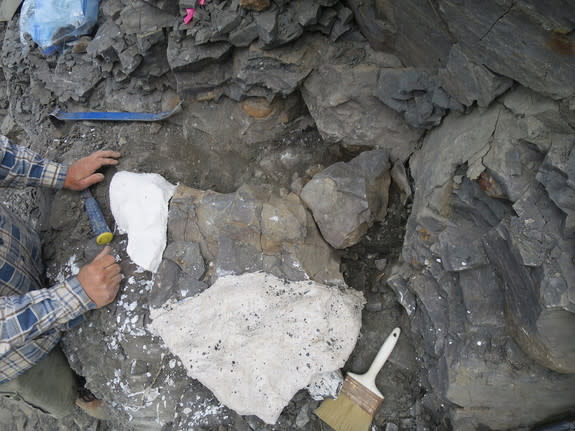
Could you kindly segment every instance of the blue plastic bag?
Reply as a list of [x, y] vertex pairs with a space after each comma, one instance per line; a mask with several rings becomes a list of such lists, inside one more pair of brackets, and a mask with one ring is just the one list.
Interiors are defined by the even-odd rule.
[[26, 46], [30, 37], [40, 47], [44, 54], [49, 55], [56, 51], [61, 44], [85, 34], [89, 33], [97, 21], [99, 5], [99, 0], [24, 0], [21, 11], [20, 20], [20, 36], [22, 43]]

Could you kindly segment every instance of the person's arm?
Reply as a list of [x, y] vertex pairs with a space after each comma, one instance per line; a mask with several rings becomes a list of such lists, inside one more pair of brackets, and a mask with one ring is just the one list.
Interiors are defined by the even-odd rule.
[[120, 268], [111, 254], [111, 247], [106, 247], [90, 264], [83, 266], [77, 276], [49, 289], [43, 289], [32, 291], [24, 295], [0, 297], [0, 357], [14, 347], [20, 346], [46, 332], [66, 324], [91, 309], [102, 307], [112, 302], [118, 291], [121, 279]]
[[5, 136], [0, 136], [0, 185], [21, 187], [28, 186], [39, 186], [60, 189], [64, 187], [71, 190], [80, 191], [103, 180], [104, 175], [95, 172], [103, 166], [117, 164], [120, 153], [113, 151], [97, 151], [75, 162], [69, 166], [45, 159], [32, 150], [13, 144]]
[[25, 187], [26, 186], [41, 186], [59, 189], [63, 187], [69, 169], [64, 165], [44, 159], [37, 153], [29, 149], [13, 144], [6, 137], [0, 136], [0, 185], [5, 186]]
[[72, 277], [63, 283], [48, 289], [35, 290], [20, 296], [9, 296], [0, 298], [0, 355], [4, 354], [14, 347], [18, 347], [36, 338], [40, 335], [50, 330], [66, 324], [70, 321], [90, 310], [96, 308], [96, 304], [89, 298], [76, 277]]

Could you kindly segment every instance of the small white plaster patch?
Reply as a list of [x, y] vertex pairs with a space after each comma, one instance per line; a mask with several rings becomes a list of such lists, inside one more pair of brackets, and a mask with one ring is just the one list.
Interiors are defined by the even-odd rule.
[[307, 389], [311, 397], [315, 400], [322, 400], [326, 398], [336, 398], [343, 383], [343, 376], [340, 370], [329, 372], [316, 375], [312, 382], [308, 385]]
[[358, 291], [327, 286], [311, 281], [289, 282], [266, 273], [249, 273], [241, 275], [221, 277], [210, 288], [198, 295], [159, 309], [151, 309], [151, 331], [161, 337], [172, 353], [178, 356], [190, 377], [197, 379], [211, 390], [220, 402], [242, 415], [256, 415], [269, 424], [275, 423], [281, 412], [296, 392], [311, 383], [318, 374], [337, 370], [342, 367], [354, 348], [361, 326], [361, 309], [365, 302], [363, 295]]
[[177, 186], [168, 182], [161, 175], [150, 173], [134, 173], [122, 171], [115, 174], [110, 185], [110, 202], [112, 212], [120, 232], [128, 234], [128, 241], [127, 252], [134, 263], [151, 272], [156, 272], [161, 260], [166, 244], [166, 236], [168, 212], [168, 204]]
[[60, 267], [58, 272], [54, 276], [54, 272], [49, 270], [47, 272], [48, 277], [54, 280], [59, 283], [63, 282], [69, 278], [78, 274], [80, 269], [80, 268], [77, 264], [77, 257], [74, 253], [73, 255], [71, 255], [66, 263]]

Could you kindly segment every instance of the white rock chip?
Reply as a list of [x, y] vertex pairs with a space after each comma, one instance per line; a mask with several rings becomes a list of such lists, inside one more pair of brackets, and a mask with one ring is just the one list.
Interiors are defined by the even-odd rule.
[[109, 193], [111, 209], [120, 233], [128, 233], [127, 251], [132, 261], [141, 267], [155, 273], [161, 261], [166, 244], [166, 236], [168, 213], [168, 204], [177, 186], [171, 184], [158, 174], [148, 173], [134, 173], [122, 171], [115, 174], [111, 181]]
[[330, 287], [311, 281], [290, 282], [282, 280], [272, 275], [259, 272], [219, 278], [210, 288], [199, 295], [159, 309], [152, 309], [150, 329], [161, 337], [172, 353], [178, 356], [186, 368], [189, 376], [198, 380], [212, 391], [220, 402], [242, 415], [256, 415], [272, 425], [296, 392], [309, 384], [317, 374], [336, 370], [343, 366], [355, 346], [361, 325], [361, 309], [365, 302], [362, 293], [354, 290]]

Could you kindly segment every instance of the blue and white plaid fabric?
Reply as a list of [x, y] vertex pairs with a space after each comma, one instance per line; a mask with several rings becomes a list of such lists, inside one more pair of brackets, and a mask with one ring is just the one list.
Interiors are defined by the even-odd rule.
[[[86, 294], [77, 279], [73, 277], [60, 284], [48, 289], [44, 288], [44, 281], [40, 239], [36, 232], [0, 204], [0, 384], [9, 381], [33, 366], [51, 351], [60, 340], [61, 332], [77, 324], [85, 312], [96, 307]], [[60, 164], [45, 160], [31, 150], [11, 144], [7, 138], [0, 136], [0, 186], [42, 186], [54, 188], [62, 188], [68, 169]]]

